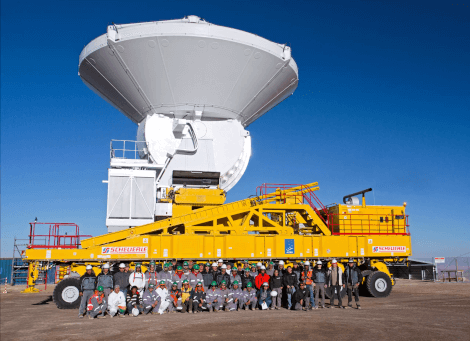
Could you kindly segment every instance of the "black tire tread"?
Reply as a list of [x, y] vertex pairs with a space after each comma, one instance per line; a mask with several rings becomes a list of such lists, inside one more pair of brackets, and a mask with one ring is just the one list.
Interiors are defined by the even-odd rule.
[[79, 289], [79, 278], [71, 277], [64, 279], [58, 283], [54, 289], [52, 296], [52, 298], [54, 302], [59, 309], [77, 309], [79, 308], [81, 299], [79, 299], [71, 304], [64, 301], [63, 302], [62, 295], [62, 290], [66, 287], [71, 286], [75, 286]]
[[[374, 271], [367, 276], [366, 283], [366, 287], [369, 294], [373, 297], [384, 298], [389, 296], [392, 290], [392, 283], [390, 278], [386, 273], [379, 271]], [[375, 279], [376, 281], [377, 277], [381, 277], [385, 279], [387, 281], [388, 287], [389, 288], [386, 292], [378, 294], [375, 289], [374, 285]]]

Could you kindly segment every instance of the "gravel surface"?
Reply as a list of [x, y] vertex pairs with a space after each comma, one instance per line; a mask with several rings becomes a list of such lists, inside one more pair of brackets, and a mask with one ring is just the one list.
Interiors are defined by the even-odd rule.
[[0, 294], [0, 340], [85, 340], [108, 339], [143, 340], [147, 339], [170, 340], [274, 340], [355, 340], [359, 339], [392, 340], [432, 340], [447, 339], [470, 340], [470, 283], [437, 283], [402, 280], [398, 280], [389, 297], [380, 299], [361, 296], [361, 310], [351, 309], [320, 309], [306, 312], [281, 310], [267, 311], [248, 311], [192, 314], [170, 314], [120, 318], [109, 318], [98, 320], [78, 319], [78, 310], [59, 310], [51, 300], [52, 286], [48, 286], [47, 290], [36, 294], [21, 294], [19, 287], [9, 288], [8, 294]]

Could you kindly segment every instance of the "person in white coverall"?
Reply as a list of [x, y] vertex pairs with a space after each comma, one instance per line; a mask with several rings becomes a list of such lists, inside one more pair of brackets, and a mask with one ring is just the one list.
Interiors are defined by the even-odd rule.
[[158, 313], [160, 314], [164, 314], [171, 302], [170, 300], [170, 296], [167, 288], [166, 287], [166, 281], [161, 279], [160, 283], [159, 288], [155, 289], [157, 294], [160, 298], [160, 303], [158, 309]]
[[145, 276], [142, 272], [141, 270], [141, 266], [138, 262], [135, 267], [135, 271], [130, 274], [129, 279], [129, 284], [132, 289], [133, 286], [137, 287], [137, 289], [140, 295], [140, 298], [142, 298], [145, 285]]
[[121, 291], [120, 290], [120, 286], [115, 284], [114, 291], [109, 294], [108, 299], [108, 310], [110, 317], [114, 317], [117, 313], [119, 317], [125, 317], [124, 312], [125, 314], [126, 308], [126, 299], [123, 292]]

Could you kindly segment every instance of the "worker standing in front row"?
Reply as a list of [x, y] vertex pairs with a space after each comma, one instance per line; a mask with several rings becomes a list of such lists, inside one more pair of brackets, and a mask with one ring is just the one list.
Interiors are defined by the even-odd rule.
[[104, 290], [102, 286], [98, 286], [96, 291], [95, 292], [91, 297], [88, 302], [87, 308], [88, 312], [88, 315], [90, 319], [94, 319], [95, 317], [100, 318], [106, 318], [105, 313], [107, 309], [107, 303], [103, 290]]
[[104, 294], [107, 302], [108, 299], [108, 295], [113, 291], [114, 285], [113, 277], [110, 272], [109, 269], [110, 268], [108, 263], [103, 264], [102, 272], [97, 276], [96, 281], [96, 286], [102, 286], [104, 290]]
[[329, 269], [328, 274], [328, 285], [331, 289], [331, 293], [330, 304], [329, 308], [333, 308], [335, 299], [334, 297], [336, 292], [338, 299], [338, 307], [344, 309], [342, 303], [341, 290], [345, 287], [344, 282], [344, 275], [341, 269], [338, 265], [336, 259], [333, 259], [331, 263], [333, 263]]
[[260, 269], [260, 273], [256, 276], [255, 281], [256, 287], [259, 291], [262, 287], [263, 283], [269, 283], [270, 277], [267, 273], [266, 275], [266, 269], [264, 265], [261, 265]]
[[294, 294], [297, 289], [298, 285], [298, 278], [296, 274], [295, 274], [290, 266], [288, 266], [285, 274], [283, 277], [283, 282], [284, 286], [286, 289], [288, 308], [288, 310], [291, 310], [292, 306], [292, 299]]
[[269, 309], [275, 309], [277, 310], [281, 308], [281, 303], [283, 287], [283, 277], [279, 275], [279, 270], [275, 269], [273, 275], [270, 279], [270, 286], [271, 290], [276, 292], [278, 294], [274, 296], [272, 298], [272, 305]]
[[125, 272], [125, 265], [126, 264], [122, 263], [119, 266], [119, 272], [115, 273], [113, 278], [114, 280], [114, 286], [119, 285], [120, 289], [120, 293], [121, 291], [126, 298], [129, 284], [129, 274]]
[[355, 300], [357, 309], [361, 309], [359, 302], [359, 286], [362, 281], [362, 275], [361, 271], [357, 268], [356, 264], [353, 258], [351, 258], [348, 263], [348, 267], [346, 268], [344, 273], [345, 283], [347, 285], [348, 303], [348, 307], [352, 309], [352, 294], [355, 293]]
[[327, 274], [326, 270], [322, 269], [322, 261], [317, 261], [316, 266], [316, 267], [312, 272], [313, 283], [315, 291], [315, 309], [317, 309], [319, 305], [319, 296], [321, 293], [321, 307], [325, 309], [325, 290], [327, 286]]
[[301, 275], [301, 281], [306, 283], [306, 289], [309, 290], [310, 305], [309, 309], [313, 309], [315, 306], [312, 275], [313, 273], [310, 267], [310, 262], [306, 261], [304, 265], [304, 270]]
[[81, 301], [79, 311], [79, 318], [83, 318], [84, 313], [87, 311], [87, 305], [89, 300], [94, 293], [96, 286], [96, 276], [93, 270], [91, 265], [87, 265], [85, 274], [80, 277], [79, 286], [79, 294], [81, 297]]

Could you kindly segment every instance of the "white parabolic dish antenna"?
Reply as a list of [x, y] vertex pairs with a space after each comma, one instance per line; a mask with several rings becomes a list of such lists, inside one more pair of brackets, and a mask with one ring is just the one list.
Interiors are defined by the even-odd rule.
[[220, 173], [220, 187], [227, 191], [237, 183], [246, 169], [251, 153], [251, 138], [246, 127], [293, 93], [298, 85], [298, 68], [291, 56], [290, 47], [272, 42], [253, 34], [234, 29], [211, 24], [195, 16], [189, 16], [184, 19], [108, 26], [107, 33], [90, 42], [81, 52], [79, 62], [79, 75], [88, 86], [138, 125], [137, 140], [145, 142], [140, 150], [141, 158], [148, 155], [160, 173], [157, 186], [172, 186], [172, 171], [211, 172]]

